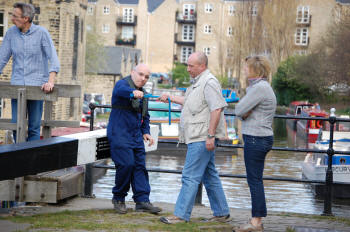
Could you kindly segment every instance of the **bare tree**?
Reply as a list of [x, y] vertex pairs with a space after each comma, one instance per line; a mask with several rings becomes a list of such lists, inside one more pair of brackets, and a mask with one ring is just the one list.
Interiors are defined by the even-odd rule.
[[234, 27], [234, 36], [226, 41], [226, 49], [222, 49], [222, 51], [230, 51], [232, 56], [227, 56], [225, 64], [227, 71], [228, 67], [233, 67], [233, 72], [243, 88], [245, 87], [245, 81], [242, 77], [242, 60], [247, 56], [253, 54], [265, 54], [269, 56], [272, 62], [272, 68], [274, 72], [277, 68], [278, 64], [292, 54], [293, 50], [293, 43], [295, 27], [296, 11], [296, 1], [286, 0], [262, 0], [258, 1], [254, 0], [246, 0], [241, 2], [236, 12], [236, 17], [233, 18], [231, 23]]

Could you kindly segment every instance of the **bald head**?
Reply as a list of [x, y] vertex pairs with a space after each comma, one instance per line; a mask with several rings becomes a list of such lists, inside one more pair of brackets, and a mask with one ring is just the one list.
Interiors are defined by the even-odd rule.
[[208, 59], [206, 55], [202, 52], [195, 52], [190, 55], [187, 62], [187, 70], [191, 76], [193, 78], [194, 78], [207, 69], [208, 61]]
[[141, 63], [134, 67], [131, 73], [131, 77], [136, 87], [140, 88], [144, 86], [148, 80], [151, 72], [149, 68], [146, 64]]

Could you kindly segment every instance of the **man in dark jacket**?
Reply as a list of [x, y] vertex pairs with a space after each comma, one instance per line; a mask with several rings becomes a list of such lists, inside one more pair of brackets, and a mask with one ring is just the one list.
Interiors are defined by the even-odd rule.
[[145, 85], [149, 78], [150, 70], [145, 64], [139, 64], [132, 70], [131, 75], [119, 80], [115, 85], [112, 96], [112, 111], [109, 119], [109, 123], [107, 129], [107, 134], [110, 145], [111, 156], [116, 168], [115, 185], [112, 190], [113, 194], [112, 202], [117, 213], [124, 214], [127, 212], [125, 204], [125, 198], [130, 188], [130, 183], [132, 187], [134, 203], [136, 203], [135, 210], [144, 212], [157, 213], [161, 211], [161, 209], [152, 205], [149, 200], [150, 188], [148, 174], [145, 165], [145, 154], [144, 140], [150, 146], [155, 142], [150, 134], [149, 117], [147, 107], [148, 103], [144, 96], [145, 92], [142, 87]]

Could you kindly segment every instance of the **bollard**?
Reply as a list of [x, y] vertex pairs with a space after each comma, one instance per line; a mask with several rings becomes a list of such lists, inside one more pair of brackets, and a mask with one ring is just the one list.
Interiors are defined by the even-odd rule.
[[202, 182], [201, 182], [198, 187], [198, 189], [195, 200], [195, 205], [202, 205], [202, 192], [203, 186]]
[[90, 102], [89, 107], [91, 111], [90, 122], [90, 131], [91, 131], [95, 130], [93, 129], [94, 121], [94, 115], [95, 115], [94, 113], [96, 106], [95, 104], [91, 103]]
[[332, 213], [332, 192], [333, 178], [332, 163], [332, 159], [334, 154], [333, 143], [334, 129], [334, 125], [336, 121], [335, 112], [335, 108], [331, 108], [331, 112], [329, 120], [330, 124], [330, 130], [329, 147], [327, 151], [328, 159], [328, 165], [326, 175], [325, 193], [324, 206], [323, 216], [334, 216]]
[[93, 193], [93, 163], [89, 163], [85, 165], [84, 183], [84, 190], [83, 197], [89, 198], [93, 198], [95, 197]]

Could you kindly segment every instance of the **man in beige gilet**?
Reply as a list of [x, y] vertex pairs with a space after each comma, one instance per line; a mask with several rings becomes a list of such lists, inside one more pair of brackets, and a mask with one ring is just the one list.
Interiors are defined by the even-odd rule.
[[215, 144], [217, 139], [225, 136], [225, 125], [223, 109], [228, 105], [223, 97], [219, 82], [210, 72], [207, 68], [208, 60], [205, 54], [201, 52], [197, 52], [190, 55], [187, 64], [187, 69], [192, 79], [192, 85], [188, 87], [185, 96], [171, 96], [167, 94], [163, 94], [159, 99], [164, 102], [168, 102], [168, 96], [172, 102], [183, 105], [180, 122], [180, 127], [179, 142], [186, 143], [188, 147], [184, 167], [182, 173], [182, 187], [175, 206], [174, 216], [164, 217], [159, 218], [161, 221], [168, 224], [173, 224], [190, 220], [191, 213], [195, 200], [199, 185], [202, 181], [206, 189], [214, 217], [210, 218], [209, 221], [218, 221], [222, 222], [230, 220], [229, 210], [226, 199], [218, 173], [215, 167]]

